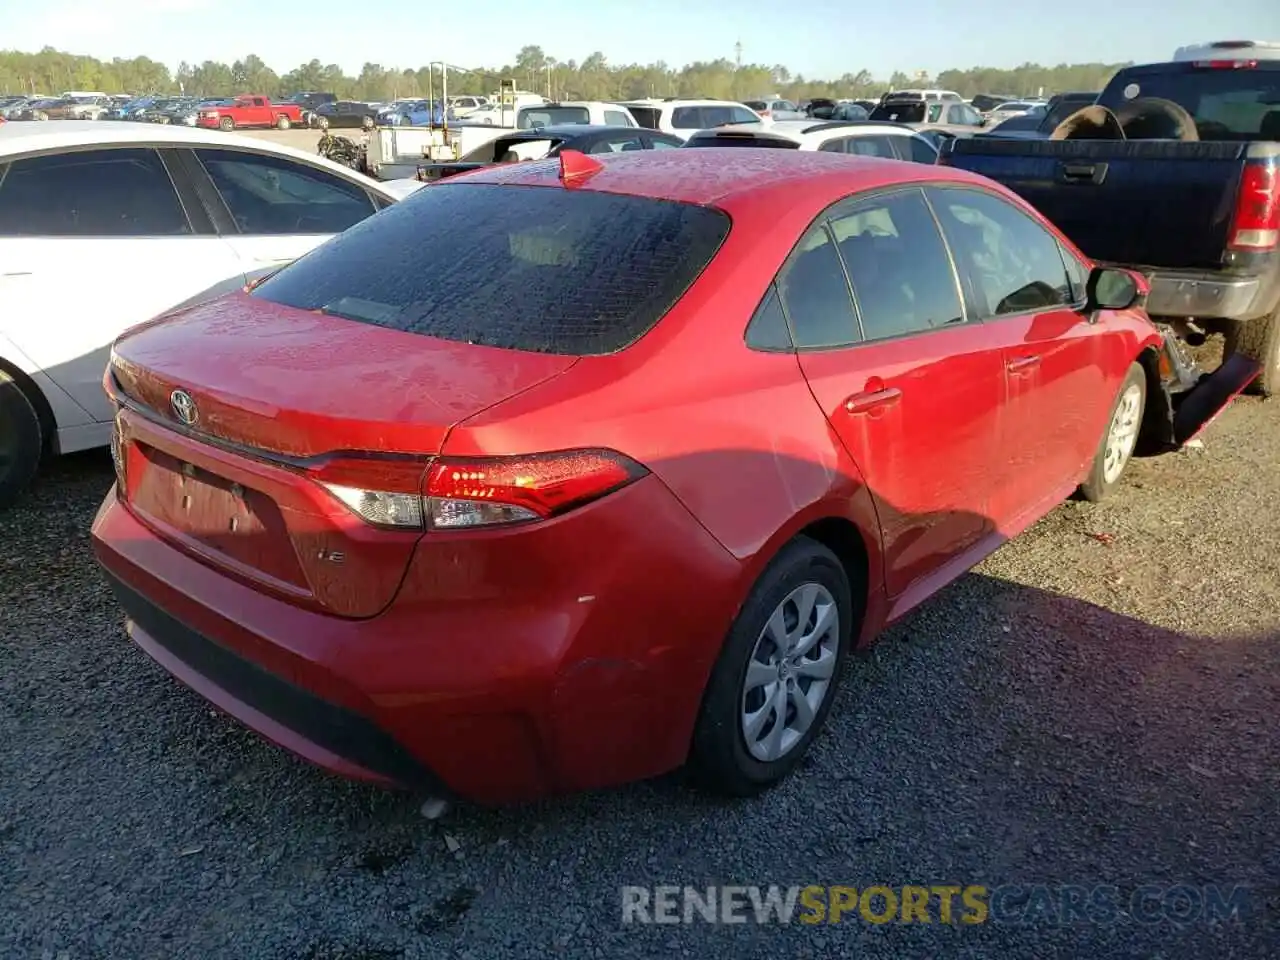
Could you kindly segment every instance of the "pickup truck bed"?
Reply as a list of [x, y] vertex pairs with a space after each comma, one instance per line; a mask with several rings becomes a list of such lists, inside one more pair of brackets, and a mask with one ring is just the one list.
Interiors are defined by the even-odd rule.
[[1022, 195], [1069, 236], [1087, 255], [1099, 260], [1173, 268], [1220, 268], [1246, 158], [1280, 155], [1280, 145], [1238, 142], [1120, 141], [1091, 140], [1035, 141], [976, 138], [954, 142], [946, 163], [992, 178]]

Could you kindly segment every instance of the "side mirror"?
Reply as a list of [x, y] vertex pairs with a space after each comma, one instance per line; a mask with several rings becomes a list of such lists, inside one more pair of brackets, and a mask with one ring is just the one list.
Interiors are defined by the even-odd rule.
[[1132, 307], [1142, 299], [1147, 291], [1146, 279], [1131, 271], [1117, 268], [1096, 267], [1091, 271], [1086, 284], [1086, 311], [1091, 313], [1100, 310], [1123, 310]]

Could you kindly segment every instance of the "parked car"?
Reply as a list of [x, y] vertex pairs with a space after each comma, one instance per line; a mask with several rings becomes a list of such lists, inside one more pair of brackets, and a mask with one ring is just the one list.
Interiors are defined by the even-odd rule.
[[243, 286], [247, 275], [287, 262], [422, 185], [412, 181], [383, 185], [316, 156], [265, 141], [183, 128], [67, 121], [51, 125], [7, 124], [0, 131], [0, 425], [0, 505], [12, 502], [27, 485], [43, 457], [108, 444], [112, 411], [100, 386], [110, 341], [123, 330], [216, 285]]
[[994, 107], [983, 116], [986, 125], [994, 126], [1008, 119], [1029, 114], [1041, 118], [1047, 111], [1047, 101], [1020, 100], [1004, 102]]
[[1035, 110], [1003, 120], [995, 126], [987, 125], [973, 136], [986, 138], [1047, 139], [1066, 118], [1077, 111], [1096, 102], [1098, 96], [1096, 92], [1071, 92], [1051, 97], [1043, 111]]
[[870, 114], [869, 119], [874, 122], [885, 122], [905, 124], [918, 131], [933, 130], [955, 136], [969, 136], [981, 128], [981, 117], [976, 110], [960, 101], [951, 99], [928, 101], [916, 99], [889, 99], [878, 105]]
[[448, 108], [454, 118], [463, 119], [475, 111], [486, 108], [489, 104], [488, 97], [463, 95], [449, 98]]
[[229, 104], [200, 109], [197, 116], [196, 126], [209, 129], [216, 128], [225, 131], [230, 131], [238, 128], [275, 127], [279, 129], [288, 129], [293, 125], [302, 123], [302, 112], [300, 107], [293, 103], [274, 103], [267, 97], [256, 95], [245, 95], [233, 98]]
[[309, 115], [309, 125], [322, 130], [351, 128], [370, 129], [374, 126], [380, 109], [375, 105], [365, 102], [346, 100], [340, 100], [321, 104]]
[[[1143, 426], [1158, 428], [1161, 336], [1137, 307], [1145, 281], [1128, 271], [1095, 267], [1031, 207], [987, 180], [944, 168], [808, 152], [697, 150], [662, 156], [560, 154], [559, 162], [498, 167], [439, 182], [242, 293], [174, 314], [117, 340], [106, 383], [117, 406], [117, 480], [92, 525], [93, 548], [125, 611], [133, 640], [216, 706], [303, 757], [344, 775], [494, 804], [647, 777], [682, 766], [715, 792], [749, 796], [795, 769], [830, 711], [846, 656], [1079, 489], [1097, 499], [1117, 487]], [[973, 232], [974, 218], [995, 217], [1001, 229]]]
[[545, 101], [518, 106], [514, 111], [508, 108], [504, 111], [495, 105], [476, 109], [460, 121], [466, 125], [476, 124], [501, 126], [506, 124], [515, 129], [530, 129], [534, 127], [573, 124], [605, 126], [641, 126], [626, 106], [618, 103], [598, 101]]
[[778, 148], [841, 153], [897, 159], [929, 164], [937, 163], [938, 148], [909, 128], [901, 125], [870, 122], [854, 123], [835, 121], [794, 120], [729, 125], [695, 133], [686, 141], [686, 148], [735, 147]]
[[[1052, 219], [1087, 253], [1103, 261], [1134, 265], [1150, 279], [1149, 313], [1195, 343], [1212, 333], [1224, 334], [1226, 354], [1255, 362], [1261, 368], [1253, 388], [1266, 395], [1280, 393], [1280, 60], [1251, 60], [1249, 52], [1226, 49], [1211, 61], [1183, 61], [1123, 68], [1113, 78], [1093, 105], [1067, 118], [1047, 143], [976, 137], [945, 150], [940, 162], [977, 172], [1008, 185]], [[1248, 367], [1236, 364], [1242, 378]]]
[[806, 119], [807, 115], [790, 101], [781, 99], [743, 101], [745, 105], [761, 117], [770, 120], [791, 120]]
[[98, 119], [109, 111], [108, 100], [104, 97], [60, 97], [28, 102], [17, 119], [41, 121], [76, 119]]
[[396, 101], [379, 111], [376, 118], [376, 124], [380, 126], [428, 126], [432, 124], [442, 124], [446, 118], [446, 111], [440, 101], [433, 101], [426, 99]]
[[568, 124], [550, 126], [503, 135], [454, 162], [424, 164], [418, 168], [418, 180], [433, 181], [495, 164], [554, 158], [563, 150], [573, 150], [585, 154], [599, 154], [680, 148], [685, 142], [676, 136], [633, 126], [607, 126]]
[[623, 103], [640, 126], [687, 138], [697, 131], [733, 123], [751, 123], [759, 120], [758, 115], [744, 104], [734, 102], [703, 99], [692, 100], [688, 99], [670, 98], [629, 101]]

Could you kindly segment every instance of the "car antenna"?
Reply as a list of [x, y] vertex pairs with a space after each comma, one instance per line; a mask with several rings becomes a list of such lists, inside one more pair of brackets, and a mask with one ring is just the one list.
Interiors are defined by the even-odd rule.
[[604, 168], [603, 163], [596, 159], [576, 150], [562, 149], [559, 154], [560, 168], [559, 177], [566, 186], [575, 186], [580, 182], [596, 174]]

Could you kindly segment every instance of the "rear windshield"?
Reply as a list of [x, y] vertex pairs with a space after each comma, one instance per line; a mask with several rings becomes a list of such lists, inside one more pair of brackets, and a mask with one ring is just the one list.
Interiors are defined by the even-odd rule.
[[741, 147], [798, 149], [800, 144], [794, 141], [778, 137], [759, 137], [751, 135], [716, 135], [714, 136], [695, 136], [686, 142], [685, 147]]
[[657, 129], [659, 125], [660, 115], [660, 110], [652, 107], [628, 106], [628, 108], [635, 120], [640, 126], [650, 129]]
[[903, 123], [916, 123], [924, 121], [926, 106], [923, 101], [890, 101], [877, 106], [870, 114], [869, 119], [873, 121], [889, 121]]
[[678, 300], [714, 256], [731, 228], [728, 216], [713, 208], [633, 196], [547, 186], [446, 183], [426, 188], [320, 246], [253, 290], [253, 297], [401, 331], [460, 342], [563, 355], [604, 355], [626, 347], [647, 333]]
[[1170, 100], [1187, 110], [1195, 120], [1200, 140], [1280, 140], [1280, 70], [1262, 67], [1251, 69], [1200, 69], [1187, 65], [1176, 65], [1166, 69], [1122, 71], [1113, 79], [1099, 99], [1099, 103], [1113, 110], [1132, 99], [1152, 97]]
[[546, 126], [562, 124], [590, 124], [589, 110], [585, 107], [554, 107], [552, 108], [537, 108], [522, 110], [519, 115], [517, 127], [521, 129], [529, 129], [535, 126]]

